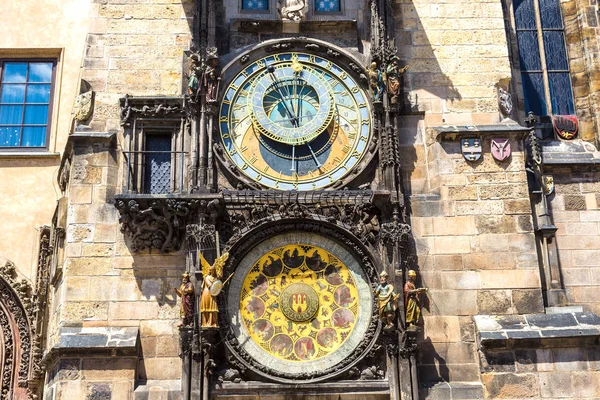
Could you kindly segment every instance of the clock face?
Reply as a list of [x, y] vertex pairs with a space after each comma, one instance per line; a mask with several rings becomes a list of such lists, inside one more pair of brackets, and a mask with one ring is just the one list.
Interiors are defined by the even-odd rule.
[[235, 165], [249, 178], [271, 188], [285, 190], [312, 190], [328, 186], [344, 176], [364, 158], [371, 135], [370, 113], [366, 95], [351, 75], [330, 60], [310, 54], [287, 52], [267, 56], [248, 65], [235, 77], [225, 91], [220, 110], [220, 130], [224, 148]]
[[308, 232], [287, 232], [265, 240], [253, 248], [241, 259], [231, 280], [227, 295], [228, 313], [232, 321], [231, 330], [241, 350], [261, 365], [272, 371], [280, 371], [289, 374], [309, 374], [314, 378], [347, 361], [363, 340], [371, 322], [373, 302], [370, 286], [358, 260], [344, 247], [328, 237]]

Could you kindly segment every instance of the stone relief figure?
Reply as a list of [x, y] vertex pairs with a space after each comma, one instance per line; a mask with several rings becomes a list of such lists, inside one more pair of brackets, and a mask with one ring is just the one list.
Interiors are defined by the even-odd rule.
[[377, 64], [377, 62], [373, 61], [368, 71], [370, 88], [371, 88], [373, 99], [375, 103], [381, 102], [383, 92], [385, 85], [384, 78], [384, 74], [380, 70]]
[[182, 319], [182, 324], [179, 326], [188, 326], [192, 325], [193, 321], [194, 307], [194, 298], [195, 298], [193, 285], [190, 280], [190, 276], [187, 272], [182, 275], [182, 282], [179, 288], [174, 289], [177, 294], [181, 299], [180, 315]]
[[393, 285], [387, 282], [388, 276], [387, 272], [383, 271], [380, 275], [380, 283], [373, 292], [377, 297], [378, 302], [380, 319], [384, 324], [384, 329], [390, 329], [394, 327], [395, 316], [397, 307], [396, 302], [399, 296], [395, 291]]
[[308, 8], [307, 0], [278, 0], [278, 8], [282, 19], [286, 20], [299, 22], [305, 19]]
[[218, 305], [216, 299], [220, 292], [223, 286], [222, 280], [223, 274], [223, 267], [229, 256], [229, 253], [225, 253], [216, 259], [214, 263], [210, 265], [199, 252], [200, 259], [202, 264], [202, 271], [203, 275], [201, 301], [200, 302], [201, 327], [207, 327], [214, 328], [218, 327]]
[[406, 325], [408, 326], [417, 324], [420, 318], [420, 314], [421, 312], [419, 295], [429, 290], [426, 288], [416, 288], [415, 281], [417, 274], [414, 270], [409, 270], [407, 276], [408, 274], [408, 280], [405, 284], [404, 289], [405, 300], [406, 310]]
[[211, 54], [207, 56], [205, 64], [201, 82], [202, 89], [205, 94], [207, 103], [217, 103], [217, 96], [219, 85], [221, 79], [220, 74], [218, 67], [219, 59], [216, 54]]
[[391, 104], [396, 104], [398, 101], [398, 97], [400, 93], [401, 83], [401, 77], [403, 73], [407, 70], [408, 66], [402, 67], [402, 69], [399, 65], [399, 58], [396, 56], [394, 56], [391, 61], [388, 65], [386, 70], [386, 74], [387, 90], [390, 100]]

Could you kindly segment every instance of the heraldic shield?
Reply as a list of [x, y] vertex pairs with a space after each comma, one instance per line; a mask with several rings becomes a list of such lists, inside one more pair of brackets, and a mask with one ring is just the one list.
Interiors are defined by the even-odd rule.
[[511, 154], [511, 148], [509, 139], [504, 138], [502, 139], [491, 139], [491, 151], [494, 158], [499, 161], [503, 161], [509, 158]]
[[578, 120], [576, 116], [564, 116], [561, 115], [552, 117], [553, 125], [555, 131], [559, 138], [565, 140], [569, 140], [573, 139], [577, 136], [578, 130]]
[[467, 161], [476, 161], [480, 159], [482, 155], [482, 150], [481, 139], [477, 138], [471, 138], [469, 139], [461, 139], [461, 150], [464, 157]]

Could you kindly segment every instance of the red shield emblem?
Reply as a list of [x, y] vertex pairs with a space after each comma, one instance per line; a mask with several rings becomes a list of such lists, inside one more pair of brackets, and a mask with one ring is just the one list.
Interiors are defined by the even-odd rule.
[[509, 139], [491, 139], [491, 151], [493, 156], [495, 160], [501, 161], [506, 160], [511, 154], [511, 148]]
[[576, 116], [554, 116], [552, 117], [554, 129], [556, 133], [561, 139], [568, 140], [574, 139], [577, 135], [578, 131], [578, 121]]

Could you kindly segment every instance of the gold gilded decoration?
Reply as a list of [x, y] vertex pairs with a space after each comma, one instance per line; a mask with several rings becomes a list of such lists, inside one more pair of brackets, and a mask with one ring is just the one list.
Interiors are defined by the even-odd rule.
[[318, 309], [319, 303], [319, 298], [315, 290], [309, 285], [302, 283], [294, 283], [284, 289], [280, 297], [280, 304], [283, 314], [289, 319], [295, 322], [304, 322], [313, 318]]
[[356, 323], [358, 311], [358, 290], [354, 279], [348, 268], [333, 254], [317, 246], [302, 244], [293, 244], [279, 247], [263, 255], [251, 268], [244, 281], [240, 298], [240, 308], [243, 322], [252, 339], [266, 352], [278, 358], [291, 361], [310, 361], [320, 359], [337, 350], [351, 333]]
[[201, 327], [210, 327], [214, 328], [218, 327], [218, 305], [216, 299], [222, 288], [223, 284], [221, 280], [223, 276], [223, 267], [229, 256], [229, 253], [225, 253], [216, 259], [212, 266], [204, 258], [200, 252], [198, 252], [199, 258], [202, 265], [202, 273], [203, 275], [201, 301], [200, 305], [201, 323]]

